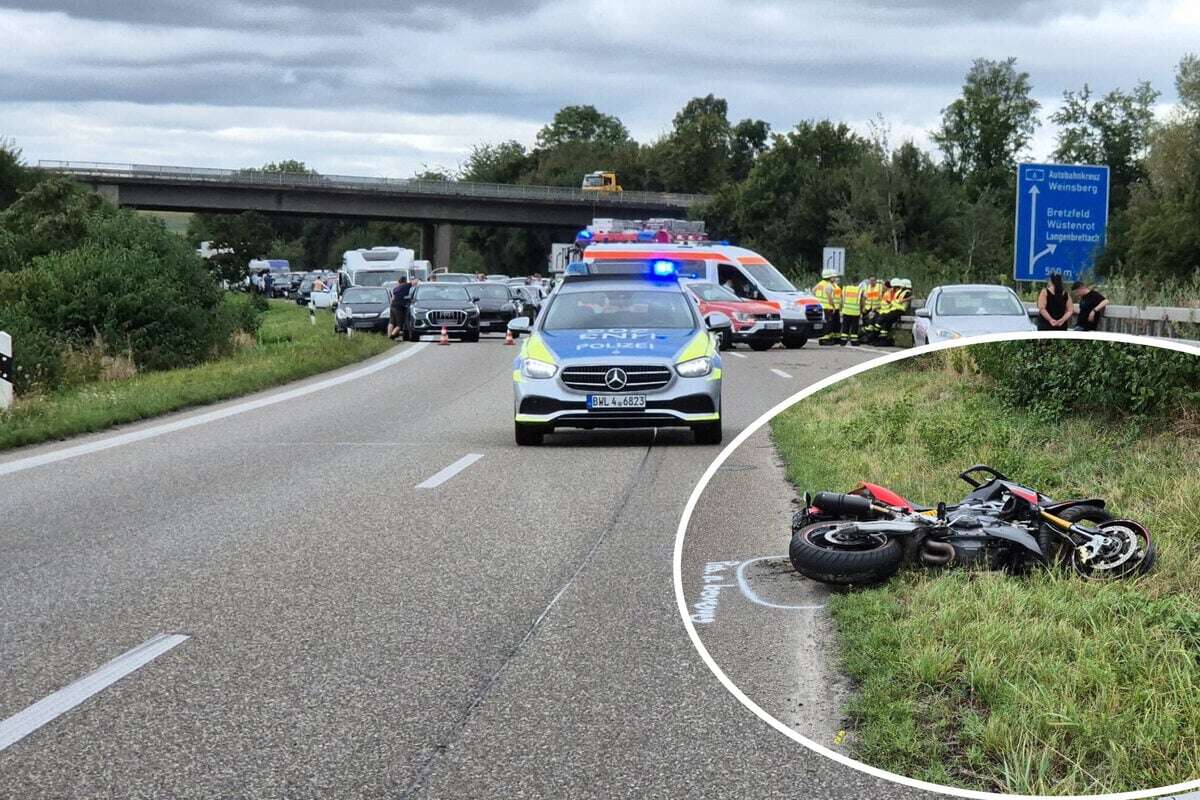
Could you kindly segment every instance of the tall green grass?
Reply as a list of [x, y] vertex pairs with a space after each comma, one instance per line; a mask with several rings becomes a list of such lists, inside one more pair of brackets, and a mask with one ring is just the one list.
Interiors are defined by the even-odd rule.
[[308, 310], [286, 301], [272, 302], [255, 339], [248, 340], [231, 355], [193, 367], [140, 374], [120, 380], [97, 381], [59, 392], [19, 399], [9, 412], [0, 414], [0, 450], [59, 439], [144, 419], [180, 409], [217, 402], [341, 367], [385, 351], [392, 343], [382, 335], [334, 336], [329, 312], [319, 313], [317, 326], [310, 325]]
[[1200, 776], [1200, 453], [1196, 416], [1154, 419], [1051, 415], [1005, 406], [979, 376], [961, 374], [930, 359], [919, 370], [910, 365], [881, 368], [839, 384], [778, 415], [771, 427], [790, 479], [800, 489], [850, 489], [860, 479], [889, 485], [916, 501], [958, 500], [967, 490], [956, 474], [974, 463], [988, 464], [1055, 497], [1104, 496], [1114, 513], [1145, 522], [1159, 546], [1159, 567], [1144, 579], [1116, 584], [1098, 584], [1046, 573], [1020, 577], [982, 572], [908, 570], [883, 587], [836, 595], [831, 604], [846, 671], [858, 682], [847, 712], [856, 728], [857, 755], [874, 766], [956, 787], [1039, 794], [1083, 794], [1152, 788]]

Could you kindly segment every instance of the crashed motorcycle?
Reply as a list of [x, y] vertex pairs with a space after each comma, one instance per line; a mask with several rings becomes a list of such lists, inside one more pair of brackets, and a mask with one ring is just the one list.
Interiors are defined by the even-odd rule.
[[886, 487], [862, 482], [849, 494], [823, 492], [804, 498], [804, 509], [793, 516], [790, 560], [797, 571], [811, 579], [830, 584], [861, 585], [885, 582], [907, 562], [933, 567], [966, 566], [1022, 573], [1033, 567], [1059, 566], [1089, 580], [1113, 580], [1145, 574], [1155, 564], [1155, 547], [1145, 526], [1131, 520], [1115, 519], [1105, 508], [1105, 500], [1097, 498], [1057, 501], [1015, 482], [987, 465], [975, 465], [959, 475], [972, 489], [958, 505], [917, 506]]

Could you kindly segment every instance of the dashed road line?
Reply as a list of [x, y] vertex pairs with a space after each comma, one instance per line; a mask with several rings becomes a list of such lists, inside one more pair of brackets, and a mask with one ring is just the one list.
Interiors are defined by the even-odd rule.
[[483, 458], [483, 454], [472, 453], [465, 456], [456, 461], [416, 486], [417, 489], [430, 489], [435, 488], [446, 482], [475, 462]]
[[791, 379], [794, 377], [792, 375], [779, 369], [773, 368], [772, 367], [771, 372], [780, 377], [786, 379]]
[[19, 741], [46, 724], [82, 703], [159, 656], [188, 640], [188, 636], [180, 634], [160, 634], [113, 659], [92, 673], [58, 690], [20, 712], [0, 722], [0, 751]]
[[744, 359], [748, 357], [744, 354], [732, 351], [726, 351], [726, 355], [732, 356], [737, 358]]

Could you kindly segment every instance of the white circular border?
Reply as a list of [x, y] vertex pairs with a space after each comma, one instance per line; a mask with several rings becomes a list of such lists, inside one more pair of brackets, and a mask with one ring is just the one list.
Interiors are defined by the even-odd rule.
[[735, 437], [708, 467], [689, 497], [677, 531], [673, 559], [673, 579], [678, 610], [692, 643], [708, 668], [732, 695], [756, 716], [781, 733], [811, 750], [836, 762], [872, 776], [910, 787], [949, 796], [989, 800], [1135, 800], [1200, 789], [1200, 779], [1155, 789], [1103, 795], [1015, 795], [956, 788], [914, 779], [873, 767], [831, 750], [801, 735], [771, 715], [742, 692], [723, 671], [704, 646], [690, 617], [682, 583], [682, 552], [687, 529], [698, 500], [715, 473], [735, 450], [773, 417], [800, 401], [828, 387], [873, 368], [936, 351], [992, 342], [1044, 339], [1064, 339], [1117, 342], [1173, 350], [1200, 356], [1200, 345], [1123, 334], [1068, 332], [1040, 333], [996, 334], [978, 336], [919, 347], [877, 358], [845, 370], [811, 385], [766, 412]]

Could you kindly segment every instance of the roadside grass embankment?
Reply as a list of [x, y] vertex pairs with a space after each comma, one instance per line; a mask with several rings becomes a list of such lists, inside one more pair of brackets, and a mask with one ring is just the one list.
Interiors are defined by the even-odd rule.
[[1090, 794], [1154, 788], [1200, 777], [1200, 444], [1197, 414], [1170, 419], [1076, 414], [1058, 416], [1004, 403], [980, 375], [952, 371], [949, 352], [920, 366], [907, 361], [849, 379], [792, 407], [772, 421], [773, 436], [797, 490], [850, 490], [860, 479], [888, 485], [917, 502], [957, 501], [969, 490], [956, 474], [972, 464], [985, 463], [1054, 497], [1105, 496], [1113, 513], [1146, 523], [1158, 545], [1158, 566], [1138, 580], [1105, 584], [1040, 572], [1023, 577], [967, 570], [928, 571], [910, 566], [885, 586], [835, 595], [830, 607], [839, 635], [843, 667], [858, 685], [846, 711], [855, 731], [856, 757], [871, 765], [916, 778], [957, 787], [1026, 794]]
[[142, 420], [177, 410], [214, 403], [332, 370], [379, 354], [392, 346], [392, 342], [382, 335], [362, 334], [349, 337], [333, 335], [329, 312], [318, 312], [317, 325], [310, 325], [308, 310], [288, 301], [272, 301], [256, 336], [243, 335], [246, 340], [230, 355], [187, 368], [142, 373], [114, 380], [99, 380], [55, 392], [19, 398], [11, 410], [0, 414], [0, 450], [55, 440]]

